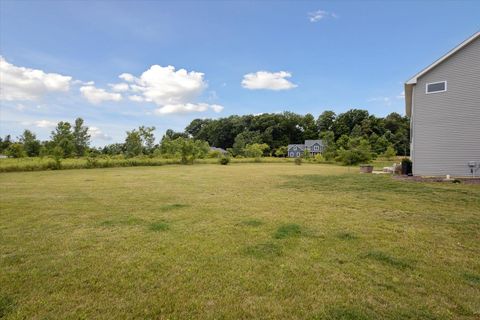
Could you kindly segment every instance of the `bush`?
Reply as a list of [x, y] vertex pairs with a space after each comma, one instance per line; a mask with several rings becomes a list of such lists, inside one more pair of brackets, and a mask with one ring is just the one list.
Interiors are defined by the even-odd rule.
[[335, 160], [342, 162], [345, 165], [355, 165], [361, 163], [369, 163], [372, 159], [372, 154], [370, 145], [368, 141], [364, 139], [360, 138], [353, 138], [348, 141], [347, 149], [341, 148], [338, 151], [338, 155]]
[[219, 159], [219, 163], [222, 165], [228, 165], [230, 161], [230, 158], [228, 157], [223, 157]]
[[321, 155], [323, 154], [317, 154], [315, 155], [313, 160], [316, 162], [324, 162], [325, 160], [323, 156]]
[[386, 150], [381, 156], [388, 160], [391, 160], [396, 156], [396, 152], [392, 145], [388, 146]]
[[294, 160], [295, 165], [301, 165], [302, 163], [302, 158], [298, 157]]
[[412, 165], [413, 165], [411, 160], [407, 158], [403, 158], [401, 163], [402, 165], [402, 174], [404, 175], [408, 175], [412, 174]]

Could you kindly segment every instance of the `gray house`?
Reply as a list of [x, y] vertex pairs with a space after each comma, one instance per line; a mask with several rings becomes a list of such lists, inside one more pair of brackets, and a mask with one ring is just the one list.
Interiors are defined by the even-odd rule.
[[411, 118], [411, 159], [413, 163], [413, 174], [424, 176], [440, 176], [448, 174], [454, 176], [468, 176], [475, 172], [480, 175], [480, 31], [475, 34], [406, 82], [405, 87], [406, 113]]
[[305, 151], [309, 152], [311, 154], [309, 155], [314, 155], [322, 153], [324, 149], [324, 144], [322, 140], [305, 140], [305, 144], [292, 144], [288, 145], [287, 149], [288, 151], [287, 156], [290, 157], [300, 157], [304, 155]]

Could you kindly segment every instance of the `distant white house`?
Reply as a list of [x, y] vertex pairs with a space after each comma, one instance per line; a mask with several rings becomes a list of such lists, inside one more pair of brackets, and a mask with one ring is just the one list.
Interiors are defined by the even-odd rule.
[[286, 156], [294, 158], [304, 156], [306, 150], [310, 155], [314, 155], [322, 153], [324, 149], [324, 144], [322, 140], [305, 140], [305, 144], [289, 144], [287, 148], [288, 151]]
[[210, 147], [210, 151], [215, 152], [215, 151], [220, 153], [224, 155], [226, 155], [228, 153], [225, 149], [216, 147]]
[[1, 154], [0, 155], [0, 159], [8, 158], [8, 156]]
[[459, 45], [429, 66], [415, 75], [405, 83], [406, 114], [411, 118], [411, 159], [413, 163], [413, 174], [423, 176], [439, 176], [443, 175], [462, 176], [469, 176], [473, 173], [480, 174], [480, 32], [478, 32]]

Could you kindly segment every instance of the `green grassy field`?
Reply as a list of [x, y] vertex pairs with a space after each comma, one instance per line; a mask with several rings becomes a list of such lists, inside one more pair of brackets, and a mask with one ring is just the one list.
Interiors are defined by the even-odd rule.
[[359, 175], [358, 169], [331, 165], [307, 164], [296, 166], [291, 163], [244, 164], [143, 167], [4, 173], [0, 174], [0, 318], [13, 319], [369, 319], [480, 319], [480, 185], [471, 185], [396, 181], [389, 176]]

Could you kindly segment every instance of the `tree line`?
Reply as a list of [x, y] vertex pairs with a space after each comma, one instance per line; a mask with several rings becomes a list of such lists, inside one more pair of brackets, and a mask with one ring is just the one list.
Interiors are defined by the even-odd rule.
[[154, 134], [155, 128], [143, 126], [126, 132], [125, 142], [109, 144], [99, 148], [90, 147], [91, 136], [82, 118], [77, 118], [73, 124], [63, 121], [58, 123], [48, 141], [39, 141], [34, 133], [27, 129], [15, 142], [8, 136], [0, 140], [0, 153], [13, 157], [54, 156], [64, 158], [103, 155], [122, 155], [126, 157], [134, 157], [143, 155], [181, 158], [183, 162], [190, 162], [195, 158], [205, 157], [209, 152], [209, 145], [227, 150], [232, 157], [257, 157], [263, 155], [286, 157], [288, 144], [301, 143], [309, 139], [322, 139], [326, 146], [323, 157], [328, 160], [336, 160], [348, 164], [368, 161], [379, 155], [409, 155], [409, 119], [396, 113], [392, 113], [383, 118], [369, 114], [368, 110], [352, 109], [338, 115], [332, 111], [325, 111], [316, 118], [311, 114], [301, 115], [292, 112], [274, 113], [266, 113], [258, 115], [237, 115], [216, 119], [194, 119], [181, 133], [168, 129], [157, 145]]

